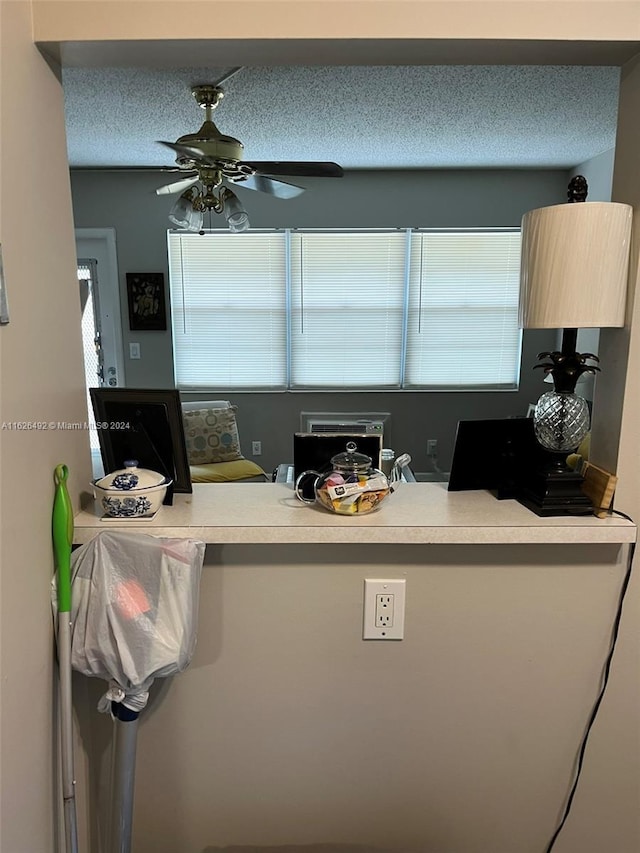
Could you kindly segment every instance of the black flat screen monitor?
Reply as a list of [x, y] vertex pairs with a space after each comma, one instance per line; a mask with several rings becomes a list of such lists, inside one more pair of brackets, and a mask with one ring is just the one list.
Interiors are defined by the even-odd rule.
[[535, 436], [532, 418], [515, 418], [459, 421], [457, 430], [449, 480], [448, 490], [489, 490], [497, 492], [497, 498], [515, 497], [519, 492], [521, 485], [527, 481], [529, 473], [539, 465], [544, 452]]
[[[382, 436], [378, 434], [309, 433], [294, 433], [293, 444], [294, 480], [303, 472], [307, 470], [313, 470], [319, 473], [323, 473], [330, 470], [332, 457], [340, 453], [345, 452], [347, 443], [351, 442], [355, 443], [358, 452], [370, 457], [375, 468], [380, 468], [380, 464], [382, 445]], [[305, 497], [314, 498], [313, 478], [305, 478], [301, 484], [302, 493]]]
[[179, 391], [171, 389], [91, 388], [90, 391], [105, 474], [122, 468], [125, 460], [137, 460], [140, 467], [156, 471], [173, 480], [173, 493], [191, 493], [192, 489], [185, 439]]

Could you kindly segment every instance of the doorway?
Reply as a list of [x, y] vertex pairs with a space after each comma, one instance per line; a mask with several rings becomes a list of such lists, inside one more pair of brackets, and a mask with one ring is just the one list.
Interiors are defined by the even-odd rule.
[[[114, 229], [76, 229], [76, 245], [77, 267], [82, 315], [82, 334], [87, 400], [88, 421], [95, 422], [89, 394], [90, 387], [117, 387], [124, 384], [118, 272]], [[98, 435], [96, 429], [90, 429], [90, 439], [94, 476], [101, 476], [102, 472]]]
[[76, 232], [76, 257], [84, 261], [93, 261], [95, 265], [92, 270], [93, 276], [93, 307], [95, 315], [96, 329], [100, 337], [101, 356], [104, 375], [104, 385], [111, 387], [117, 387], [124, 384], [120, 303], [115, 233], [114, 228], [78, 228]]

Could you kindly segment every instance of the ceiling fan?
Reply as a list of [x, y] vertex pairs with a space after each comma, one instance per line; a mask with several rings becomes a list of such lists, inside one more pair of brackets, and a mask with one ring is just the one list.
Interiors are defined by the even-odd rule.
[[[156, 189], [158, 195], [182, 193], [169, 215], [173, 222], [188, 230], [201, 231], [204, 211], [224, 212], [231, 231], [239, 231], [248, 229], [248, 218], [240, 202], [228, 185], [236, 185], [284, 199], [292, 198], [304, 192], [304, 188], [278, 179], [273, 176], [308, 177], [342, 177], [344, 171], [338, 164], [331, 162], [297, 161], [243, 161], [244, 146], [241, 141], [221, 133], [212, 120], [212, 112], [225, 96], [220, 84], [241, 69], [236, 68], [215, 84], [192, 86], [192, 94], [198, 105], [206, 111], [205, 121], [197, 132], [181, 136], [176, 142], [158, 141], [175, 152], [178, 169], [187, 173], [187, 177]], [[196, 187], [197, 182], [202, 185], [202, 190]]]

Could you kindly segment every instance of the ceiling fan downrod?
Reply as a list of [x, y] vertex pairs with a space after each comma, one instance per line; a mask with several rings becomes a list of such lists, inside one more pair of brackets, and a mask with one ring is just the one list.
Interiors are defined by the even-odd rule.
[[200, 107], [206, 111], [206, 122], [212, 121], [212, 112], [224, 97], [224, 91], [216, 85], [197, 85], [192, 88], [192, 95]]

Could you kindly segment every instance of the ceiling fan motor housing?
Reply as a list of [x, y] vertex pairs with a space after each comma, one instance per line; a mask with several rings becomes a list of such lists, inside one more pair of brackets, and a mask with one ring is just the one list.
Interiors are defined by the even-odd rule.
[[[234, 162], [242, 160], [244, 147], [240, 141], [232, 137], [221, 134], [212, 121], [205, 121], [201, 127], [196, 133], [183, 135], [178, 139], [176, 143], [199, 149], [208, 158], [221, 161], [230, 161]], [[195, 160], [187, 155], [179, 153], [175, 161], [182, 167], [193, 168], [196, 164]]]

